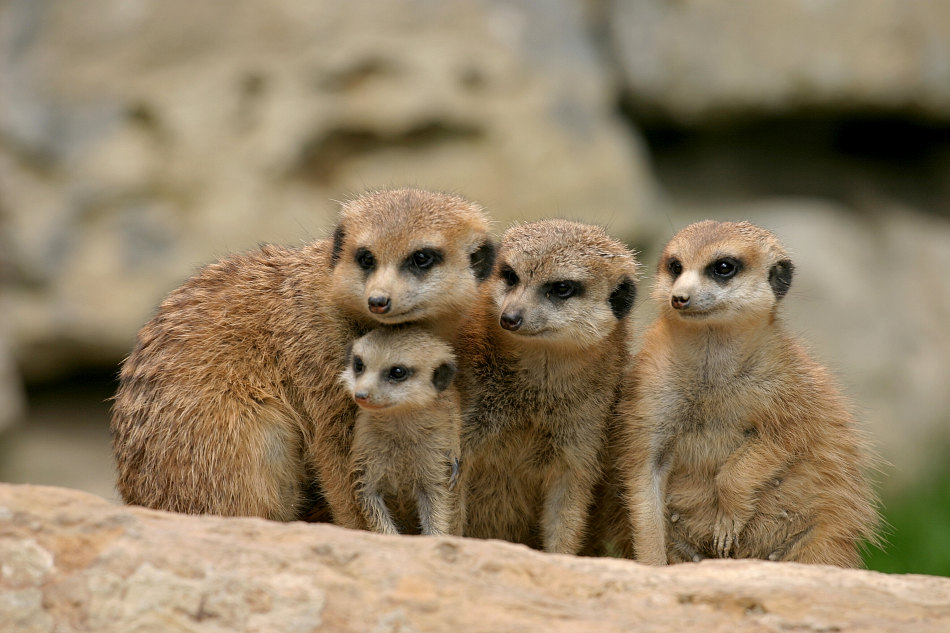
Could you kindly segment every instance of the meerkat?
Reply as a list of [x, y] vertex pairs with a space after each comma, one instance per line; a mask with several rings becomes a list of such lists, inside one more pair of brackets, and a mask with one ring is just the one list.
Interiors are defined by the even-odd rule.
[[466, 499], [465, 536], [507, 539], [551, 552], [576, 553], [581, 549], [592, 489], [601, 472], [605, 425], [629, 357], [630, 314], [635, 299], [638, 265], [632, 252], [598, 227], [562, 220], [549, 220], [511, 227], [502, 237], [494, 274], [483, 286], [471, 319], [462, 325], [457, 350], [460, 361], [459, 383], [463, 401], [463, 480]]
[[353, 343], [341, 379], [360, 409], [356, 417], [352, 453], [352, 466], [359, 505], [370, 530], [388, 534], [408, 533], [461, 535], [462, 509], [457, 483], [459, 477], [461, 413], [458, 393], [452, 384], [457, 370], [455, 355], [447, 343], [420, 327], [376, 328]]
[[865, 472], [874, 459], [833, 379], [788, 332], [776, 312], [791, 283], [795, 267], [774, 234], [749, 223], [704, 221], [688, 226], [673, 237], [661, 254], [653, 297], [660, 305], [659, 316], [645, 334], [618, 408], [626, 423], [625, 464], [636, 559], [655, 565], [713, 557], [747, 557], [860, 567], [860, 544], [874, 541], [879, 518], [876, 498]]
[[184, 513], [253, 516], [286, 521], [329, 513], [337, 524], [364, 528], [350, 473], [350, 449], [357, 406], [337, 377], [344, 366], [346, 345], [377, 326], [412, 322], [444, 335], [451, 334], [476, 300], [478, 284], [490, 274], [494, 252], [487, 217], [480, 207], [457, 196], [414, 189], [372, 191], [343, 204], [334, 235], [294, 249], [270, 245], [208, 265], [162, 301], [154, 318], [141, 329], [133, 351], [123, 364], [113, 405], [111, 426], [118, 490], [125, 502]]

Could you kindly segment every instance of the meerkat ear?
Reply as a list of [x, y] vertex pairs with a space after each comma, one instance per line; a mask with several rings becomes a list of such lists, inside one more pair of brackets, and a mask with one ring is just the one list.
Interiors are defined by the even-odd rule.
[[345, 237], [345, 232], [341, 223], [336, 228], [333, 234], [333, 243], [331, 259], [331, 267], [335, 267], [341, 257], [343, 248], [343, 244]]
[[491, 240], [485, 240], [474, 252], [470, 254], [470, 265], [477, 281], [480, 282], [488, 278], [493, 268], [496, 254], [496, 248], [494, 244]]
[[443, 363], [434, 370], [432, 378], [433, 385], [438, 392], [444, 391], [452, 382], [458, 369], [454, 363]]
[[344, 367], [349, 367], [351, 360], [354, 343], [352, 340], [347, 345], [345, 349], [344, 362]]
[[636, 296], [636, 286], [632, 279], [625, 277], [612, 292], [608, 300], [612, 311], [614, 315], [617, 319], [622, 319], [628, 315], [634, 304]]
[[777, 300], [782, 298], [787, 294], [793, 278], [794, 266], [789, 259], [783, 259], [773, 265], [769, 272], [769, 283]]

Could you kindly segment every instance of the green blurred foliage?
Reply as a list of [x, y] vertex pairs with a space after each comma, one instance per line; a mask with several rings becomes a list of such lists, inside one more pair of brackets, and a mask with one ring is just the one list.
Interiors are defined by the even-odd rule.
[[939, 469], [908, 490], [891, 495], [884, 502], [884, 515], [887, 525], [884, 544], [881, 549], [872, 548], [866, 553], [865, 561], [869, 569], [890, 573], [908, 573], [950, 576], [950, 460], [944, 460]]

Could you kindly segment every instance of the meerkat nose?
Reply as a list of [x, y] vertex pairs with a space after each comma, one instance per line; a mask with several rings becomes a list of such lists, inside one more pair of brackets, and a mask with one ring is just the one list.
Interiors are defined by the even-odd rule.
[[679, 310], [684, 309], [689, 306], [690, 301], [690, 297], [688, 295], [684, 296], [680, 295], [673, 295], [671, 299], [671, 304], [673, 308]]
[[506, 312], [501, 315], [499, 320], [501, 327], [507, 330], [514, 331], [520, 328], [523, 322], [523, 317], [521, 311], [516, 311], [514, 312]]
[[368, 307], [371, 312], [378, 314], [384, 314], [390, 310], [391, 306], [391, 302], [389, 296], [372, 296], [368, 298]]
[[369, 393], [361, 391], [354, 393], [354, 398], [355, 402], [362, 403], [369, 401]]

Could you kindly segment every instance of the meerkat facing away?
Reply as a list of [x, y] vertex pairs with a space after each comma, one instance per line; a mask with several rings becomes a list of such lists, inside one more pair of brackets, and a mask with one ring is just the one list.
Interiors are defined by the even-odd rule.
[[790, 287], [794, 265], [773, 234], [749, 223], [707, 221], [690, 225], [673, 237], [661, 254], [653, 296], [660, 304], [660, 315], [646, 333], [632, 369], [619, 410], [627, 421], [626, 463], [636, 558], [652, 565], [711, 557], [748, 557], [860, 567], [859, 545], [865, 540], [874, 542], [878, 518], [875, 495], [863, 471], [872, 464], [869, 450], [830, 375], [786, 332], [776, 310]]
[[457, 483], [460, 465], [460, 438], [461, 416], [458, 392], [452, 385], [457, 369], [455, 356], [448, 344], [420, 327], [379, 327], [354, 342], [348, 354], [347, 368], [340, 377], [360, 409], [356, 417], [352, 453], [352, 463], [358, 503], [371, 530], [383, 533], [462, 534], [462, 507]]
[[494, 275], [485, 283], [471, 320], [462, 325], [458, 346], [463, 407], [463, 455], [466, 504], [466, 536], [506, 539], [554, 552], [577, 553], [581, 547], [592, 489], [601, 472], [604, 428], [629, 357], [630, 312], [634, 301], [638, 265], [631, 251], [595, 226], [561, 220], [550, 220], [512, 227], [502, 236]]
[[456, 196], [411, 189], [372, 191], [344, 204], [334, 236], [296, 248], [269, 246], [207, 266], [163, 300], [155, 317], [140, 330], [134, 350], [124, 362], [113, 407], [112, 429], [118, 491], [127, 503], [180, 512], [255, 516], [288, 521], [321, 512], [305, 497], [311, 489], [328, 504], [335, 522], [350, 527], [362, 527], [349, 468], [352, 428], [357, 407], [339, 381], [346, 345], [379, 324], [415, 322], [440, 332], [451, 332], [473, 302], [478, 284], [490, 273], [494, 251], [486, 216], [478, 206]]

